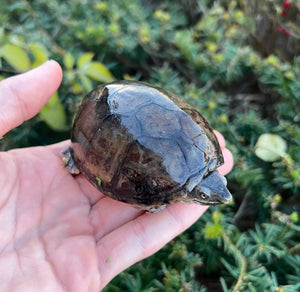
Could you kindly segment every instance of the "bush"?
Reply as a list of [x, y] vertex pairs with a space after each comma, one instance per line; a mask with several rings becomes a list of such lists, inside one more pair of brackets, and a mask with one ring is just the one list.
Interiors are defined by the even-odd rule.
[[141, 1], [76, 1], [40, 0], [36, 1], [7, 1], [0, 4], [0, 35], [1, 79], [25, 71], [42, 63], [50, 57], [59, 61], [64, 71], [64, 79], [60, 88], [38, 116], [7, 134], [1, 141], [1, 149], [49, 144], [68, 138], [73, 114], [80, 99], [97, 84], [119, 79], [133, 79], [145, 81], [165, 88], [181, 96], [199, 109], [215, 129], [223, 133], [235, 159], [235, 167], [228, 177], [228, 184], [235, 201], [229, 206], [211, 207], [202, 218], [187, 231], [171, 242], [155, 255], [135, 265], [115, 278], [103, 291], [297, 291], [300, 287], [299, 201], [300, 181], [300, 77], [299, 7], [293, 1], [253, 1], [247, 0], [233, 1]]

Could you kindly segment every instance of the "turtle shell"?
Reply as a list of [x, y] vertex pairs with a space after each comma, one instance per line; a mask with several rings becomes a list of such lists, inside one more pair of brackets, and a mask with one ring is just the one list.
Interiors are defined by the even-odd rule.
[[71, 135], [72, 145], [69, 150], [70, 158], [82, 174], [100, 191], [111, 198], [142, 208], [154, 210], [161, 208], [168, 204], [178, 202], [195, 202], [207, 205], [225, 203], [231, 200], [230, 194], [226, 188], [226, 180], [215, 171], [217, 167], [223, 164], [223, 156], [216, 137], [208, 123], [197, 110], [175, 95], [167, 91], [142, 82], [126, 81], [121, 81], [100, 86], [91, 91], [82, 101], [74, 120]]

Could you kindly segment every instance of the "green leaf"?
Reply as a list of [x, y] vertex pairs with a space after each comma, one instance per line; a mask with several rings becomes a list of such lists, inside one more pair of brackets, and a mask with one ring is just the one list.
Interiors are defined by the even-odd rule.
[[91, 62], [94, 55], [94, 53], [89, 52], [87, 53], [86, 53], [80, 56], [77, 63], [77, 67], [80, 69], [84, 69], [84, 67], [85, 67]]
[[106, 263], [110, 263], [111, 261], [111, 260], [108, 256], [105, 262]]
[[217, 224], [207, 223], [203, 231], [204, 233], [204, 237], [207, 239], [218, 239], [220, 236], [223, 230], [223, 228], [221, 224]]
[[29, 45], [29, 50], [33, 53], [35, 60], [32, 66], [32, 67], [36, 67], [42, 64], [48, 60], [48, 52], [46, 48], [41, 44], [35, 43], [33, 43]]
[[259, 138], [255, 146], [255, 154], [261, 159], [268, 162], [272, 162], [277, 160], [280, 158], [285, 156], [287, 148], [287, 144], [285, 140], [280, 137], [279, 135], [271, 134], [262, 134]]
[[78, 83], [74, 83], [72, 86], [72, 92], [75, 94], [80, 94], [84, 92], [86, 90], [81, 86], [82, 85]]
[[17, 34], [9, 34], [8, 37], [8, 43], [11, 44], [15, 45], [19, 47], [25, 47], [26, 45], [26, 40], [25, 42], [24, 38]]
[[42, 109], [39, 114], [40, 118], [51, 128], [55, 130], [64, 130], [66, 126], [66, 114], [57, 92], [56, 92]]
[[104, 82], [110, 82], [114, 81], [114, 78], [110, 71], [108, 70], [106, 66], [99, 62], [91, 62], [89, 66], [86, 69], [86, 74], [91, 78], [97, 81]]
[[67, 52], [64, 56], [64, 57], [63, 61], [66, 68], [70, 70], [74, 67], [75, 62], [74, 58], [72, 54]]
[[2, 27], [0, 27], [0, 40], [3, 40], [4, 38], [4, 28]]
[[100, 187], [101, 186], [101, 182], [102, 182], [100, 178], [98, 177], [96, 177], [97, 183]]
[[82, 85], [85, 90], [89, 92], [90, 91], [93, 89], [92, 80], [91, 82], [90, 78], [83, 74], [80, 74], [79, 77]]
[[5, 44], [0, 50], [0, 54], [12, 67], [18, 71], [23, 72], [28, 71], [31, 67], [31, 63], [26, 51], [20, 47], [10, 44]]

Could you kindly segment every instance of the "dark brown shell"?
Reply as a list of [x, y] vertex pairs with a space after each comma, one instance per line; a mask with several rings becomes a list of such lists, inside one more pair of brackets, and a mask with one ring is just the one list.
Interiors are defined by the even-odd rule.
[[[72, 145], [70, 152], [75, 165], [86, 178], [97, 188], [106, 195], [114, 199], [147, 209], [155, 208], [179, 201], [186, 202], [197, 202], [203, 204], [218, 204], [230, 201], [231, 197], [227, 190], [223, 178], [220, 186], [214, 179], [219, 179], [215, 169], [224, 163], [221, 150], [215, 135], [205, 119], [195, 109], [175, 95], [162, 89], [140, 82], [121, 81], [100, 86], [95, 89], [84, 98], [74, 120], [71, 137]], [[207, 177], [213, 178], [212, 184], [217, 185], [217, 190], [200, 184]]]

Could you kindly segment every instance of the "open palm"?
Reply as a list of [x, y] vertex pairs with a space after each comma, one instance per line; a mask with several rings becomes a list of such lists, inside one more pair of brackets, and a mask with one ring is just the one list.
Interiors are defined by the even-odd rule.
[[[55, 145], [12, 150], [0, 154], [0, 291], [99, 291], [117, 274], [134, 263], [152, 254], [178, 234], [187, 228], [201, 216], [207, 207], [196, 205], [188, 205], [176, 204], [154, 214], [146, 214], [128, 205], [110, 199], [96, 190], [80, 175], [73, 177], [65, 170], [61, 156], [61, 151], [70, 145], [68, 140]], [[50, 61], [27, 73], [0, 82], [0, 137], [14, 127], [35, 115], [56, 90], [61, 81], [62, 74], [59, 66], [55, 61]], [[224, 175], [232, 167], [232, 156], [228, 150], [224, 149], [226, 165], [221, 171]]]

